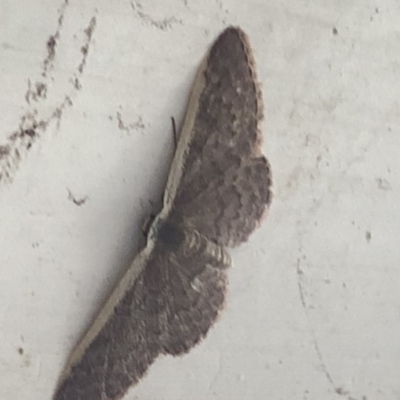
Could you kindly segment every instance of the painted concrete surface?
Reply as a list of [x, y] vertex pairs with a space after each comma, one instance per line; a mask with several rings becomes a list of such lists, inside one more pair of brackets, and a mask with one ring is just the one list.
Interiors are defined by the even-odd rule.
[[129, 392], [126, 399], [220, 399], [389, 400], [400, 399], [400, 295], [400, 157], [400, 65], [399, 2], [392, 0], [382, 3], [362, 0], [333, 2], [230, 0], [195, 2], [190, 0], [156, 1], [0, 1], [0, 174], [0, 399], [49, 400], [67, 356], [143, 242], [140, 230], [141, 221], [159, 205], [174, 148], [170, 117], [181, 120], [196, 69], [211, 42], [226, 25], [240, 25], [248, 34], [255, 52], [265, 105], [264, 148], [273, 168], [274, 198], [269, 217], [248, 243], [231, 252], [235, 264], [231, 271], [227, 309], [206, 340], [183, 358], [160, 357], [143, 381]]

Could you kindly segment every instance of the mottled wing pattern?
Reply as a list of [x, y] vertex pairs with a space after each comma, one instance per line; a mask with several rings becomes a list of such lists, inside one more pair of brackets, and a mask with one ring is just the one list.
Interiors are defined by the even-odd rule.
[[226, 265], [220, 260], [211, 257], [208, 252], [197, 249], [189, 248], [186, 243], [178, 250], [167, 255], [168, 259], [167, 277], [168, 285], [163, 293], [167, 305], [161, 318], [166, 321], [165, 329], [166, 334], [162, 339], [163, 352], [175, 355], [185, 353], [202, 339], [207, 333], [223, 308], [227, 284]]
[[160, 353], [176, 355], [186, 352], [204, 337], [222, 309], [226, 288], [226, 278], [224, 266], [215, 261], [211, 262], [207, 254], [193, 253], [187, 254], [183, 247], [172, 250], [160, 242], [155, 247], [147, 265], [138, 277], [131, 289], [127, 291], [115, 308], [111, 317], [86, 349], [78, 363], [72, 367], [68, 377], [60, 384], [53, 400], [114, 400], [121, 399], [131, 385], [136, 384]]
[[200, 73], [205, 75], [199, 77], [205, 84], [198, 94], [196, 115], [190, 131], [185, 131], [185, 124], [179, 142], [185, 142], [185, 135], [190, 135], [188, 148], [182, 159], [182, 175], [171, 206], [170, 218], [180, 224], [194, 228], [220, 245], [235, 246], [245, 241], [261, 220], [271, 197], [270, 188], [271, 182], [269, 165], [265, 157], [261, 155], [261, 134], [259, 130], [259, 123], [262, 117], [262, 101], [255, 74], [253, 56], [245, 34], [239, 28], [228, 28], [221, 34], [212, 47]]
[[120, 399], [129, 387], [141, 378], [149, 366], [160, 353], [160, 346], [157, 335], [159, 331], [159, 311], [162, 306], [158, 291], [166, 284], [162, 280], [162, 276], [156, 277], [154, 273], [157, 266], [154, 259], [150, 259], [146, 267], [138, 277], [133, 286], [126, 291], [120, 302], [115, 305], [114, 312], [97, 335], [86, 348], [77, 364], [73, 365], [67, 377], [57, 389], [54, 400], [113, 400]]

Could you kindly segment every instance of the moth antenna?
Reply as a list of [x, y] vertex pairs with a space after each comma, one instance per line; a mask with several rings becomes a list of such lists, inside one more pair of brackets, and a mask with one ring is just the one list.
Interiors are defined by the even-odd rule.
[[177, 136], [176, 125], [175, 118], [173, 117], [171, 117], [172, 128], [174, 140], [174, 146], [176, 151], [178, 139]]

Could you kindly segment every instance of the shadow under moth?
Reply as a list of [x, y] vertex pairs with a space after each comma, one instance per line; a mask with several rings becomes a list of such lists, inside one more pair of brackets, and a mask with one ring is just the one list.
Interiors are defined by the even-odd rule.
[[227, 270], [232, 262], [224, 247], [235, 247], [246, 241], [265, 215], [271, 200], [271, 180], [269, 164], [261, 152], [262, 136], [259, 127], [262, 116], [262, 101], [260, 88], [257, 82], [252, 51], [245, 33], [240, 28], [228, 27], [215, 41], [201, 65], [196, 77], [165, 190], [162, 210], [150, 226], [145, 247], [136, 257], [88, 331], [70, 357], [54, 395], [53, 400], [120, 400], [130, 387], [138, 382], [159, 355], [183, 355], [203, 339], [222, 311], [227, 288]]

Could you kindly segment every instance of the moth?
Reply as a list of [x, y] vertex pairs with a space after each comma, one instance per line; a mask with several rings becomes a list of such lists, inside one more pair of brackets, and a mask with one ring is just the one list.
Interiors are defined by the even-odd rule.
[[271, 177], [269, 163], [261, 152], [262, 135], [259, 127], [263, 111], [260, 87], [257, 82], [253, 55], [247, 36], [240, 28], [228, 27], [217, 38], [202, 63], [196, 77], [165, 190], [162, 209], [149, 228], [146, 244], [113, 292], [95, 321], [72, 354], [61, 377], [53, 400], [120, 400], [130, 387], [136, 384], [159, 355], [183, 355], [204, 338], [223, 309], [227, 287], [227, 270], [232, 263], [225, 247], [235, 247], [246, 241], [265, 215], [271, 200]]

